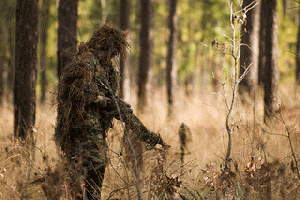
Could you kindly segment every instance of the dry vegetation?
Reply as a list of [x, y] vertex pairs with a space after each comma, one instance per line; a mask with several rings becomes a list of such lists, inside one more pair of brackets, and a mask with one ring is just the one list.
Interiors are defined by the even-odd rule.
[[[224, 162], [227, 141], [225, 126], [225, 120], [226, 112], [222, 95], [218, 95], [208, 92], [202, 96], [187, 98], [180, 94], [176, 107], [176, 116], [171, 120], [165, 120], [166, 112], [165, 98], [161, 94], [165, 92], [160, 89], [150, 96], [153, 103], [149, 112], [141, 117], [142, 121], [149, 127], [160, 134], [171, 147], [167, 155], [158, 148], [149, 150], [145, 146], [143, 170], [140, 183], [143, 199], [201, 199], [205, 197], [209, 199], [233, 199], [233, 197], [240, 199], [267, 199], [271, 196], [275, 199], [295, 199], [299, 198], [300, 183], [287, 136], [287, 129], [291, 134], [292, 143], [297, 159], [300, 154], [299, 147], [300, 143], [299, 130], [300, 105], [298, 97], [289, 95], [294, 93], [290, 87], [284, 86], [280, 91], [282, 123], [278, 119], [272, 128], [262, 126], [262, 111], [261, 100], [258, 96], [256, 104], [252, 103], [247, 107], [243, 106], [238, 102], [234, 115], [231, 172], [223, 171], [221, 166]], [[56, 115], [55, 105], [38, 106], [36, 129], [36, 147], [34, 155], [25, 148], [13, 142], [12, 133], [13, 127], [13, 110], [11, 104], [5, 103], [1, 110], [0, 181], [0, 199], [45, 199], [44, 191], [52, 184], [52, 189], [59, 177], [62, 182], [65, 178], [63, 173], [57, 175], [54, 171], [61, 162], [58, 157], [56, 145], [54, 143], [53, 138]], [[110, 161], [104, 181], [103, 192], [103, 199], [136, 199], [136, 191], [130, 164], [126, 162], [125, 156], [119, 156], [123, 133], [119, 122], [115, 121], [114, 128], [108, 132], [109, 155]], [[182, 121], [191, 129], [191, 138], [188, 138], [184, 165], [181, 167], [179, 138], [178, 131]], [[61, 190], [67, 194], [67, 187]], [[135, 104], [133, 98], [130, 103]], [[255, 116], [252, 114], [255, 107]]]

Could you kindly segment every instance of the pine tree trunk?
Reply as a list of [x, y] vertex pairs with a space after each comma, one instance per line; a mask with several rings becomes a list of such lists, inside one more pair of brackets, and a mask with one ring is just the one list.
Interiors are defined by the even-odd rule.
[[278, 28], [277, 5], [277, 0], [262, 0], [261, 7], [262, 12], [265, 13], [263, 17], [267, 18], [266, 26], [261, 28], [265, 29], [265, 33], [268, 33], [268, 37], [260, 38], [260, 43], [264, 40], [265, 47], [264, 68], [265, 73], [264, 74], [264, 120], [266, 124], [277, 111], [276, 94], [278, 90], [278, 63], [277, 59], [278, 39]]
[[58, 50], [57, 54], [58, 58], [58, 65], [57, 72], [59, 79], [61, 74], [61, 70], [70, 62], [72, 55], [74, 55], [76, 51], [77, 37], [76, 39], [77, 33], [77, 20], [78, 0], [60, 0], [59, 2], [58, 13], [59, 24], [58, 31]]
[[267, 19], [268, 13], [267, 15], [265, 6], [266, 2], [265, 0], [261, 0], [260, 3], [260, 15], [259, 42], [259, 52], [258, 71], [258, 84], [261, 86], [263, 86], [264, 80], [264, 74], [265, 68], [264, 68], [266, 56], [266, 43], [265, 38], [267, 37], [266, 26], [268, 18]]
[[[247, 12], [246, 17], [247, 15], [246, 22], [242, 24], [241, 33], [241, 43], [246, 45], [242, 45], [240, 49], [241, 53], [240, 58], [240, 75], [242, 75], [247, 67], [251, 66], [250, 70], [243, 80], [240, 82], [239, 89], [239, 93], [243, 95], [243, 94], [247, 93], [252, 96], [253, 94], [254, 87], [257, 83], [257, 76], [258, 54], [258, 45], [259, 11], [259, 7], [258, 5], [251, 10]], [[256, 0], [243, 0], [243, 8], [249, 5]]]
[[1, 56], [0, 61], [0, 106], [3, 102], [4, 90], [4, 82], [3, 77], [4, 79], [3, 75], [4, 69], [4, 59], [2, 55], [0, 55]]
[[47, 36], [48, 36], [47, 32], [49, 25], [49, 13], [50, 1], [48, 0], [43, 0], [42, 3], [41, 22], [40, 28], [41, 28], [40, 34], [40, 38], [41, 44], [40, 42], [41, 47], [40, 58], [40, 64], [41, 86], [41, 100], [40, 98], [41, 103], [44, 103], [46, 98], [46, 93], [47, 81], [46, 77], [47, 61], [46, 63], [47, 57], [46, 46]]
[[13, 28], [8, 28], [9, 35], [8, 40], [8, 44], [9, 51], [11, 55], [11, 56], [8, 61], [8, 74], [7, 81], [9, 90], [12, 91], [14, 87], [15, 68], [16, 67], [15, 62], [15, 54], [16, 48], [15, 50], [13, 45], [10, 45], [15, 43], [13, 41], [16, 36], [14, 37], [12, 33], [13, 32], [14, 32]]
[[288, 13], [289, 5], [289, 0], [282, 0], [284, 12], [284, 19], [285, 17]]
[[7, 33], [7, 29], [5, 25], [6, 24], [2, 24], [2, 26], [0, 30], [1, 34], [0, 41], [0, 46], [1, 50], [0, 55], [0, 104], [4, 103], [3, 102], [4, 93], [5, 87], [4, 88], [5, 83], [4, 79], [3, 74], [5, 70], [5, 66], [7, 63], [7, 57], [6, 55], [8, 50], [7, 45], [8, 40]]
[[174, 93], [173, 91], [176, 86], [177, 71], [176, 60], [177, 40], [177, 30], [178, 18], [176, 13], [177, 7], [177, 0], [172, 0], [170, 1], [169, 20], [169, 28], [170, 34], [169, 39], [167, 56], [166, 67], [166, 78], [167, 94], [168, 112], [168, 116], [172, 116], [172, 111], [174, 108]]
[[[128, 86], [128, 81], [129, 71], [128, 67], [129, 67], [129, 56], [127, 52], [126, 51], [126, 55], [121, 55], [120, 62], [120, 72], [121, 76], [120, 83], [120, 96], [123, 100], [125, 97], [126, 92], [129, 88], [125, 86]], [[130, 9], [131, 5], [130, 4], [130, 0], [121, 0], [120, 3], [120, 29], [125, 31], [129, 31], [130, 27]]]
[[[299, 13], [298, 32], [297, 39], [296, 60], [296, 84], [299, 85], [300, 85], [300, 15]], [[300, 8], [299, 11], [300, 13]]]
[[152, 51], [153, 41], [153, 33], [152, 29], [153, 21], [153, 5], [152, 0], [142, 0], [140, 1], [141, 5], [141, 10], [140, 17], [141, 21], [140, 42], [140, 53], [139, 62], [138, 85], [138, 111], [142, 113], [148, 105], [148, 90], [149, 90], [147, 86], [149, 81], [149, 76], [150, 68], [152, 67], [153, 63], [153, 55]]
[[28, 135], [33, 133], [33, 128], [35, 124], [36, 100], [36, 83], [37, 45], [38, 37], [37, 33], [38, 19], [38, 7], [37, 0], [17, 0], [16, 13], [16, 25], [15, 68], [14, 101], [15, 116], [14, 127], [14, 131], [15, 137], [25, 140]]

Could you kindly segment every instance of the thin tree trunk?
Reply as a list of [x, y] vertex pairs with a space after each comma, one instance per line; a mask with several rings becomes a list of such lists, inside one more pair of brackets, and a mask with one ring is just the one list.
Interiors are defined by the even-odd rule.
[[169, 20], [169, 28], [170, 34], [169, 39], [167, 56], [166, 67], [166, 78], [167, 94], [168, 112], [168, 116], [171, 116], [174, 108], [174, 93], [173, 91], [176, 86], [177, 69], [176, 62], [177, 41], [177, 28], [178, 20], [176, 12], [177, 8], [177, 0], [172, 0], [170, 1]]
[[[297, 41], [296, 58], [296, 84], [299, 85], [300, 85], [300, 14], [299, 14], [298, 29]], [[300, 13], [300, 7], [299, 9], [299, 13]]]
[[278, 29], [277, 4], [277, 0], [262, 0], [261, 8], [264, 13], [267, 20], [266, 26], [261, 28], [264, 28], [266, 33], [269, 33], [268, 37], [260, 38], [260, 44], [262, 40], [264, 40], [265, 46], [265, 53], [264, 72], [265, 70], [264, 77], [264, 119], [265, 123], [268, 123], [272, 116], [277, 110], [276, 94], [278, 90], [278, 63], [277, 59], [278, 39]]
[[61, 74], [61, 70], [70, 62], [72, 56], [75, 54], [76, 50], [77, 38], [76, 39], [77, 33], [77, 24], [78, 0], [60, 0], [59, 2], [58, 13], [59, 22], [58, 33], [58, 49], [57, 53], [58, 59], [58, 65], [57, 72], [59, 79]]
[[103, 25], [106, 21], [107, 17], [107, 11], [106, 13], [107, 8], [106, 4], [106, 0], [101, 0], [102, 10], [102, 19], [101, 20]]
[[5, 64], [4, 59], [4, 58], [1, 54], [0, 63], [0, 106], [3, 102], [4, 92], [4, 82], [3, 77], [4, 79], [3, 75], [4, 69], [4, 62]]
[[41, 103], [44, 103], [46, 98], [46, 93], [47, 81], [46, 77], [47, 61], [47, 50], [46, 52], [47, 36], [48, 36], [47, 32], [49, 25], [49, 13], [50, 1], [48, 0], [43, 0], [42, 3], [41, 23], [40, 28], [41, 26], [40, 41], [41, 41], [40, 46], [41, 44], [40, 62], [41, 86], [41, 100], [40, 98]]
[[8, 39], [7, 34], [7, 29], [5, 25], [1, 23], [1, 31], [0, 46], [1, 50], [0, 55], [0, 104], [4, 103], [3, 102], [4, 93], [5, 87], [5, 83], [4, 76], [3, 76], [5, 69], [5, 65], [7, 64], [7, 60], [8, 58], [6, 56], [8, 50], [7, 45]]
[[265, 3], [266, 5], [266, 0], [261, 0], [260, 3], [260, 19], [259, 38], [259, 52], [258, 71], [258, 84], [261, 86], [263, 86], [264, 80], [264, 76], [265, 68], [264, 68], [266, 56], [266, 43], [265, 39], [267, 36], [266, 28], [267, 20], [270, 20], [267, 18], [268, 14], [266, 12]]
[[[126, 92], [129, 88], [128, 87], [128, 76], [129, 68], [128, 70], [129, 64], [129, 56], [127, 52], [126, 51], [126, 55], [121, 55], [120, 62], [120, 72], [121, 76], [120, 83], [120, 96], [123, 100], [125, 97]], [[120, 3], [120, 29], [125, 31], [129, 31], [130, 27], [130, 9], [131, 5], [130, 0], [121, 0]]]
[[141, 7], [141, 11], [140, 16], [141, 20], [140, 43], [140, 53], [139, 62], [138, 85], [138, 111], [141, 113], [145, 111], [145, 109], [148, 105], [148, 93], [149, 88], [147, 87], [149, 80], [149, 76], [150, 68], [152, 67], [153, 63], [153, 55], [152, 51], [153, 43], [153, 33], [152, 29], [153, 21], [152, 23], [153, 17], [153, 15], [152, 0], [142, 0], [140, 1]]
[[33, 133], [33, 129], [35, 124], [36, 100], [36, 90], [37, 48], [38, 34], [37, 36], [38, 16], [38, 7], [37, 0], [17, 0], [16, 13], [16, 25], [15, 68], [14, 101], [15, 116], [14, 125], [14, 133], [17, 138], [24, 140], [28, 135]]
[[[243, 44], [240, 49], [241, 53], [240, 58], [240, 75], [242, 75], [247, 68], [251, 65], [250, 71], [248, 73], [245, 77], [240, 83], [239, 88], [239, 93], [243, 95], [243, 94], [247, 93], [252, 96], [254, 87], [257, 83], [257, 76], [258, 54], [258, 44], [259, 12], [259, 6], [257, 5], [256, 7], [246, 13], [247, 19], [246, 17], [247, 22], [242, 24], [241, 31], [241, 44]], [[243, 0], [243, 8], [249, 5], [256, 0]]]
[[284, 13], [284, 19], [285, 17], [288, 13], [289, 5], [289, 0], [282, 0], [284, 12], [283, 15]]
[[11, 55], [8, 61], [8, 74], [7, 81], [9, 90], [12, 91], [14, 87], [15, 69], [16, 65], [15, 64], [15, 53], [16, 49], [14, 49], [13, 43], [14, 37], [12, 33], [13, 32], [14, 32], [13, 28], [8, 28], [9, 35], [8, 40], [8, 44], [9, 51]]

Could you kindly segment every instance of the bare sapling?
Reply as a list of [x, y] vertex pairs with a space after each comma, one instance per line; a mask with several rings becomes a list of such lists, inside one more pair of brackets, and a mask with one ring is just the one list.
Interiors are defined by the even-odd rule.
[[[225, 159], [225, 169], [229, 168], [229, 164], [231, 160], [232, 138], [233, 127], [232, 126], [232, 120], [231, 122], [233, 112], [235, 107], [237, 95], [237, 89], [240, 82], [242, 81], [249, 71], [252, 65], [244, 66], [245, 69], [242, 75], [239, 76], [238, 68], [240, 57], [240, 46], [244, 45], [251, 49], [247, 44], [240, 43], [240, 29], [242, 24], [246, 23], [247, 12], [255, 7], [259, 2], [253, 2], [244, 8], [238, 11], [233, 12], [233, 3], [228, 0], [227, 1], [230, 11], [230, 16], [231, 36], [225, 36], [229, 42], [220, 43], [214, 39], [212, 42], [212, 46], [218, 50], [224, 55], [230, 55], [234, 62], [233, 67], [234, 71], [232, 85], [231, 101], [229, 102], [224, 98], [225, 103], [227, 110], [227, 112], [225, 124], [228, 137], [228, 141]], [[225, 92], [224, 85], [226, 84], [222, 84], [223, 86], [223, 91]]]
[[289, 147], [291, 152], [292, 162], [291, 160], [291, 165], [292, 171], [296, 173], [299, 180], [300, 180], [299, 162], [299, 160], [295, 152], [295, 147], [294, 147], [292, 142], [292, 138], [291, 134], [292, 134], [296, 127], [294, 126], [290, 126], [286, 124], [286, 122], [283, 117], [281, 111], [281, 107], [279, 111], [279, 116], [272, 116], [281, 123], [284, 127], [286, 134], [275, 134], [274, 132], [274, 135], [279, 135], [287, 138], [289, 143]]

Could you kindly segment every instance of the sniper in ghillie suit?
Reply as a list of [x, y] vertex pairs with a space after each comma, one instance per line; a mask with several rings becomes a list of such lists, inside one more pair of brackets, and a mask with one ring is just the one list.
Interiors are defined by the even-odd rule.
[[77, 53], [69, 64], [63, 68], [59, 84], [58, 107], [57, 125], [55, 133], [55, 140], [60, 147], [67, 162], [70, 189], [76, 198], [83, 199], [86, 197], [89, 199], [100, 199], [101, 193], [101, 189], [105, 173], [105, 169], [108, 163], [106, 152], [107, 154], [106, 132], [112, 125], [112, 121], [114, 118], [123, 122], [133, 133], [137, 134], [137, 138], [153, 146], [157, 144], [165, 145], [160, 136], [148, 130], [138, 119], [133, 113], [130, 105], [117, 96], [119, 88], [120, 75], [118, 70], [112, 63], [112, 59], [124, 52], [129, 46], [126, 40], [126, 33], [105, 24], [98, 29], [87, 43], [80, 43]]

